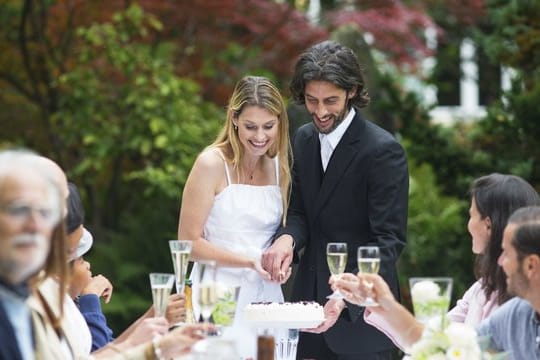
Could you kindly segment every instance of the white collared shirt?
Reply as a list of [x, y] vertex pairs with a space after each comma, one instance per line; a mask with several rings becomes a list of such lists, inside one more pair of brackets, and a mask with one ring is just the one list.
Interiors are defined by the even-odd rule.
[[345, 118], [333, 131], [328, 134], [319, 134], [319, 138], [321, 145], [321, 160], [324, 172], [326, 170], [327, 166], [330, 159], [334, 150], [337, 146], [344, 134], [347, 129], [351, 123], [355, 115], [355, 110], [352, 106], [350, 111]]

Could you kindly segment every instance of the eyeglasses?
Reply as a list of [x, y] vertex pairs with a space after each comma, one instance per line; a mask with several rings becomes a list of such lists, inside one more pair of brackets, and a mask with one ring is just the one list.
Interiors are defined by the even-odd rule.
[[44, 222], [43, 223], [47, 226], [51, 227], [55, 225], [60, 219], [60, 215], [59, 210], [52, 207], [42, 206], [44, 207], [35, 207], [31, 205], [22, 203], [12, 203], [4, 206], [0, 206], [0, 212], [2, 212], [8, 216], [13, 220], [21, 224], [29, 220], [33, 216]]

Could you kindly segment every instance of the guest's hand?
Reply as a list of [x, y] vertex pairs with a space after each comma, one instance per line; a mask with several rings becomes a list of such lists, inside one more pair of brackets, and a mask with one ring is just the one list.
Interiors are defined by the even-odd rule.
[[365, 292], [369, 292], [374, 299], [378, 304], [380, 305], [368, 308], [373, 312], [381, 313], [394, 311], [396, 307], [401, 306], [396, 300], [387, 283], [379, 274], [360, 274], [359, 272], [358, 277], [361, 287]]
[[340, 314], [345, 307], [345, 302], [341, 299], [330, 299], [325, 305], [323, 310], [324, 310], [325, 319], [323, 323], [316, 328], [308, 329], [302, 329], [302, 331], [314, 333], [320, 333], [324, 332], [334, 325], [339, 317]]
[[169, 298], [165, 316], [171, 326], [172, 325], [184, 321], [185, 321], [185, 294], [171, 294]]
[[192, 346], [198, 341], [204, 338], [203, 334], [207, 333], [214, 328], [212, 324], [199, 324], [193, 324], [181, 326], [176, 328], [158, 340], [158, 344], [162, 352], [162, 357], [168, 359], [175, 358], [190, 353]]
[[369, 307], [369, 312], [383, 313], [394, 310], [398, 304], [386, 282], [379, 274], [366, 274], [360, 273], [356, 276], [352, 274], [343, 274], [340, 278], [336, 279], [330, 280], [333, 289], [338, 289], [344, 296], [347, 301], [356, 304], [362, 303], [367, 296], [371, 297], [380, 305], [378, 306]]
[[360, 285], [360, 281], [358, 277], [351, 273], [344, 273], [339, 276], [330, 276], [329, 283], [333, 291], [338, 291], [346, 298], [344, 299], [353, 304], [361, 304], [365, 299], [368, 295]]
[[289, 234], [284, 234], [275, 240], [273, 244], [262, 254], [262, 266], [271, 276], [272, 281], [283, 283], [287, 280], [290, 275], [290, 268], [293, 258], [293, 239]]
[[135, 346], [151, 340], [157, 336], [161, 336], [167, 334], [169, 328], [169, 324], [165, 317], [149, 317], [142, 320], [137, 324], [129, 335], [124, 342], [131, 346]]
[[84, 289], [82, 290], [81, 295], [95, 294], [99, 297], [103, 297], [105, 302], [108, 303], [112, 297], [113, 287], [108, 279], [102, 275], [97, 275], [92, 277], [90, 281]]
[[263, 279], [268, 281], [272, 280], [271, 277], [270, 273], [268, 272], [262, 267], [261, 260], [257, 259], [253, 259], [252, 264], [252, 269], [256, 271]]

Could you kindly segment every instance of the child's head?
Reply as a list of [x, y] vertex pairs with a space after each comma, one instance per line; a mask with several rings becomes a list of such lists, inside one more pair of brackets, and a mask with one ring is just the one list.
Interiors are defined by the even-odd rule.
[[70, 279], [68, 286], [68, 291], [72, 298], [79, 296], [84, 288], [88, 285], [92, 277], [90, 269], [90, 264], [84, 260], [83, 255], [87, 253], [91, 248], [93, 243], [93, 238], [90, 232], [83, 227], [84, 217], [84, 210], [80, 196], [77, 187], [73, 184], [69, 182], [69, 195], [67, 203], [68, 213], [66, 220], [66, 224], [69, 247], [69, 257]]
[[68, 286], [68, 291], [72, 298], [79, 296], [84, 288], [88, 285], [92, 277], [91, 267], [89, 262], [85, 260], [83, 256], [90, 250], [93, 240], [91, 233], [81, 226], [81, 231], [76, 231], [81, 233], [79, 244], [74, 255], [74, 258], [70, 260], [69, 264], [70, 274], [70, 280]]

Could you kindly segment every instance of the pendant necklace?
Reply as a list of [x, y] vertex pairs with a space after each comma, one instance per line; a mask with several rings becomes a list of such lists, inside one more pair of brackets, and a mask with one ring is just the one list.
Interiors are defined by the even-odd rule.
[[251, 182], [253, 180], [255, 171], [256, 171], [256, 167], [250, 172], [244, 171], [245, 175], [246, 173], [246, 178], [248, 182]]

